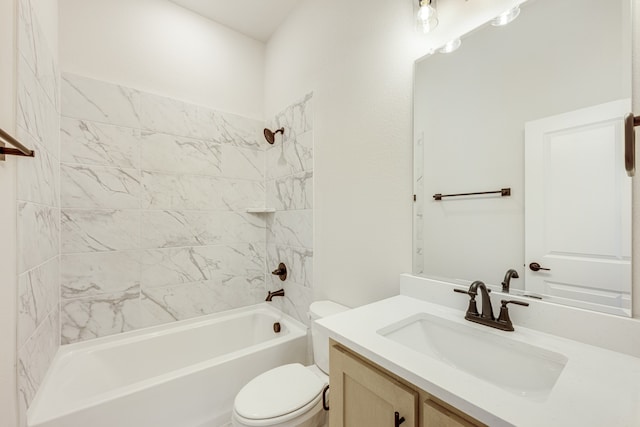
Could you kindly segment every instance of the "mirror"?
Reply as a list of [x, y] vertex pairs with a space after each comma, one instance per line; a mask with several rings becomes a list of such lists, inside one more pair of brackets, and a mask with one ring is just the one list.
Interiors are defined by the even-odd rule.
[[[520, 17], [505, 27], [483, 26], [464, 37], [462, 47], [453, 53], [428, 55], [415, 62], [414, 107], [414, 274], [458, 280], [465, 284], [478, 279], [499, 289], [508, 268], [516, 270], [518, 277], [510, 280], [510, 292], [564, 304], [627, 316], [631, 316], [631, 181], [624, 169], [623, 116], [631, 110], [631, 8], [629, 0], [596, 1], [592, 0], [531, 0], [522, 4]], [[452, 197], [447, 194], [497, 191], [497, 193]], [[434, 199], [434, 194], [446, 195], [440, 201]], [[510, 195], [502, 195], [508, 187]]]

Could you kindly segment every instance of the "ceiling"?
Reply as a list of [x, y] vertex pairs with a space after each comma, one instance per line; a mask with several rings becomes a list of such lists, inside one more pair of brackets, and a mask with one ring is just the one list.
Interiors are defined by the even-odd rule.
[[172, 2], [257, 40], [266, 42], [297, 4], [301, 0], [170, 0]]

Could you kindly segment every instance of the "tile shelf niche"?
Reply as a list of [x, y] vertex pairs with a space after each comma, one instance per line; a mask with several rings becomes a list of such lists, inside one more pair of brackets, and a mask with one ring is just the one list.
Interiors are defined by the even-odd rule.
[[257, 208], [247, 208], [246, 211], [248, 213], [257, 213], [255, 214], [262, 213], [273, 213], [276, 211], [275, 208], [259, 207]]

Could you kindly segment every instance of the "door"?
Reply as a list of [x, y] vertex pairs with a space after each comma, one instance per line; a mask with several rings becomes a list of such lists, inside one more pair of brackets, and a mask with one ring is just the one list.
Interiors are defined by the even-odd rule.
[[418, 393], [383, 373], [336, 345], [332, 345], [330, 352], [330, 427], [358, 427], [362, 426], [373, 427], [417, 427], [417, 405]]
[[630, 100], [621, 100], [526, 123], [525, 131], [525, 280], [527, 291], [549, 296], [561, 302], [564, 298], [579, 300], [585, 308], [595, 305], [612, 313], [630, 315], [631, 265], [631, 179], [626, 176], [624, 165], [624, 135], [623, 118], [630, 110]]

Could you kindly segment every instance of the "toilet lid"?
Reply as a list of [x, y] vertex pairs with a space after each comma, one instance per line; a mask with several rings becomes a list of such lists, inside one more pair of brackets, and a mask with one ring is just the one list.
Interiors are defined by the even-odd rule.
[[234, 404], [235, 411], [241, 416], [248, 419], [265, 419], [279, 417], [295, 411], [308, 404], [322, 392], [325, 383], [316, 375], [299, 363], [280, 366], [270, 370], [256, 377], [243, 387], [237, 395]]

